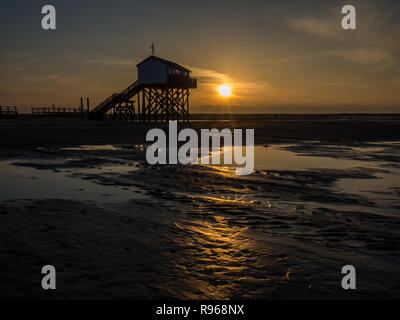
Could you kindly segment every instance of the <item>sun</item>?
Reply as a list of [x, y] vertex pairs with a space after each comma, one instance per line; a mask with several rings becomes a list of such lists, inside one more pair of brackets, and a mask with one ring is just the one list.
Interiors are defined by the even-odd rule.
[[232, 95], [231, 88], [229, 85], [225, 84], [222, 85], [218, 87], [218, 91], [222, 97], [228, 97]]

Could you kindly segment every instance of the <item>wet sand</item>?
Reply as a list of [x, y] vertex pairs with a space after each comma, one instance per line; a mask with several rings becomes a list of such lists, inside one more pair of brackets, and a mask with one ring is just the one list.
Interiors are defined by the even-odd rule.
[[[231, 168], [207, 166], [148, 166], [145, 161], [143, 147], [146, 132], [152, 125], [58, 119], [31, 119], [27, 118], [0, 120], [0, 175], [3, 181], [0, 202], [1, 229], [0, 236], [0, 297], [77, 299], [110, 298], [248, 299], [368, 298], [395, 298], [400, 296], [400, 231], [400, 129], [400, 117], [324, 116], [241, 116], [228, 120], [202, 120], [199, 115], [197, 121], [181, 125], [196, 128], [255, 128], [256, 146], [256, 172], [250, 176], [236, 176]], [[41, 266], [52, 263], [57, 269], [57, 289], [54, 294], [40, 289]], [[350, 292], [341, 289], [341, 266], [353, 264], [357, 271], [357, 290]]]

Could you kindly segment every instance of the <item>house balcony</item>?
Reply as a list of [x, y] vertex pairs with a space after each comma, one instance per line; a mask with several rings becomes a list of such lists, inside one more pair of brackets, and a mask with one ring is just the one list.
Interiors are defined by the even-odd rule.
[[197, 88], [197, 78], [192, 78], [185, 76], [177, 75], [173, 74], [169, 74], [168, 77], [168, 85], [170, 86], [182, 88]]

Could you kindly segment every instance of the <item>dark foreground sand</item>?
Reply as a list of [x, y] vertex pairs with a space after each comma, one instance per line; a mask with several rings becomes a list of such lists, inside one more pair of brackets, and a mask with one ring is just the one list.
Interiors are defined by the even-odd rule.
[[[196, 115], [193, 122], [180, 124], [179, 128], [188, 127], [197, 129], [204, 128], [250, 128], [255, 129], [255, 137], [257, 145], [272, 142], [277, 142], [315, 140], [330, 142], [353, 142], [395, 140], [400, 140], [400, 115], [340, 116], [301, 116], [279, 115], [275, 116], [253, 115], [232, 115], [230, 120], [204, 120], [205, 116]], [[23, 116], [18, 119], [0, 119], [0, 145], [1, 149], [15, 147], [32, 148], [44, 146], [56, 146], [104, 144], [139, 144], [144, 142], [147, 130], [155, 125], [151, 124], [141, 123], [124, 123], [109, 121], [90, 121], [75, 119], [43, 119], [39, 118], [33, 119], [29, 116]], [[157, 123], [158, 128], [167, 128], [166, 124]]]
[[[192, 299], [269, 298], [395, 298], [400, 296], [400, 216], [396, 214], [400, 201], [400, 186], [391, 189], [389, 204], [379, 204], [379, 194], [368, 195], [339, 191], [332, 186], [340, 179], [373, 179], [376, 173], [399, 169], [400, 147], [391, 141], [400, 141], [400, 117], [320, 117], [268, 116], [264, 118], [241, 116], [227, 121], [198, 121], [183, 125], [198, 128], [256, 128], [256, 144], [292, 143], [286, 149], [296, 153], [371, 162], [380, 166], [335, 170], [318, 169], [305, 171], [287, 170], [259, 170], [249, 177], [238, 177], [229, 169], [192, 166], [173, 166], [149, 167], [145, 162], [143, 152], [134, 145], [143, 144], [149, 124], [130, 124], [107, 122], [90, 122], [73, 119], [0, 119], [0, 156], [3, 161], [11, 161], [9, 168], [17, 173], [26, 168], [34, 168], [41, 172], [67, 175], [79, 181], [89, 181], [102, 186], [132, 193], [132, 199], [112, 201], [108, 197], [91, 199], [44, 198], [8, 199], [0, 201], [0, 297], [35, 298], [71, 298], [84, 299], [135, 298], [139, 299], [170, 298]], [[57, 290], [51, 293], [40, 290], [41, 266], [52, 263], [57, 269]], [[357, 290], [349, 293], [340, 288], [341, 266], [352, 263], [357, 269]], [[70, 148], [81, 145], [108, 145], [121, 146], [115, 150], [85, 150]], [[369, 141], [380, 147], [364, 153], [357, 152], [358, 147], [369, 146]], [[101, 169], [117, 165], [127, 169], [105, 174]], [[6, 194], [7, 185], [2, 184], [2, 194]]]

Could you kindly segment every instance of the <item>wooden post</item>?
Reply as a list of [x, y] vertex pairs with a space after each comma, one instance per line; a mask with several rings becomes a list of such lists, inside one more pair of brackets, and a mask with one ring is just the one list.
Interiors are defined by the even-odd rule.
[[169, 89], [165, 89], [167, 90], [163, 93], [166, 95], [166, 102], [164, 107], [166, 108], [166, 122], [168, 122], [170, 117], [169, 118], [170, 113], [169, 115], [170, 109], [170, 100]]
[[142, 120], [143, 122], [146, 121], [145, 116], [146, 118], [145, 103], [145, 89], [146, 91], [145, 87], [142, 91]]
[[89, 97], [87, 97], [87, 113], [89, 116], [90, 108]]
[[186, 92], [187, 98], [187, 102], [186, 100], [187, 104], [187, 121], [190, 121], [190, 116], [189, 101], [189, 89], [188, 88]]
[[81, 104], [80, 109], [81, 119], [83, 119], [83, 97], [81, 97]]
[[138, 121], [141, 121], [141, 110], [140, 95], [140, 90], [139, 93], [137, 95], [137, 104], [138, 102], [137, 109], [137, 117]]

